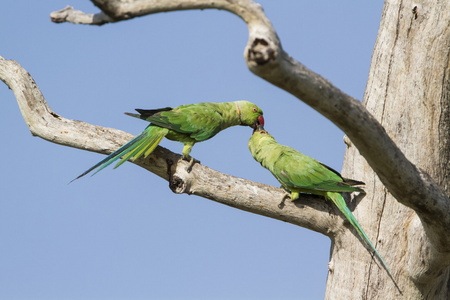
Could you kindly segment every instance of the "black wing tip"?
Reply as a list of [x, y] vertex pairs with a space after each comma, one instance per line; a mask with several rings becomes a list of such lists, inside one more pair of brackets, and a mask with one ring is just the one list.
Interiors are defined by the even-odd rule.
[[155, 114], [159, 112], [165, 111], [169, 111], [173, 109], [172, 107], [164, 107], [166, 108], [152, 109], [135, 109], [137, 112], [143, 116], [150, 116]]
[[134, 117], [135, 118], [142, 119], [146, 120], [145, 119], [142, 115], [134, 113], [125, 112], [124, 114], [128, 116]]
[[365, 183], [361, 181], [355, 180], [353, 179], [343, 178], [344, 183], [345, 183], [351, 186], [365, 185]]
[[359, 192], [365, 194], [366, 194], [366, 191], [364, 189], [357, 187], [353, 187], [355, 190], [355, 192]]

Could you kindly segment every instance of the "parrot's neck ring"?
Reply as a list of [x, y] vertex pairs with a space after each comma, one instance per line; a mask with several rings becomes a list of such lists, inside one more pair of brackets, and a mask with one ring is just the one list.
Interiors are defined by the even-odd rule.
[[241, 111], [237, 102], [236, 101], [236, 105], [238, 113], [239, 120], [242, 126]]

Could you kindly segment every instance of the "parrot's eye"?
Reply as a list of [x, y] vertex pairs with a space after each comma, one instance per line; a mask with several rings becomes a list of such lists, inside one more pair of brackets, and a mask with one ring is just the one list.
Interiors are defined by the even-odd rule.
[[255, 107], [253, 107], [252, 110], [253, 112], [257, 112], [257, 108]]

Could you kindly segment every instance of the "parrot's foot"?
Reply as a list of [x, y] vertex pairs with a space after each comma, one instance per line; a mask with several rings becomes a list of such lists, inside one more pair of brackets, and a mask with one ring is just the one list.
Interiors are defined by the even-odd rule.
[[285, 205], [285, 200], [287, 199], [291, 199], [290, 193], [286, 193], [282, 198], [280, 203], [278, 204], [278, 208], [283, 209]]
[[183, 156], [183, 159], [189, 161], [189, 165], [188, 166], [187, 171], [189, 174], [192, 170], [194, 164], [196, 163], [200, 163], [200, 161], [192, 157], [187, 157]]

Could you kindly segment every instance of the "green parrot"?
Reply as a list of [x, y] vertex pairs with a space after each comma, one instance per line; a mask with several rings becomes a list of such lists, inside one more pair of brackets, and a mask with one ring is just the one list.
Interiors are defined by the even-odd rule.
[[299, 193], [306, 193], [319, 195], [331, 200], [340, 210], [356, 230], [361, 238], [373, 251], [387, 271], [389, 276], [393, 281], [395, 285], [401, 293], [389, 269], [347, 206], [345, 201], [341, 194], [343, 192], [359, 192], [364, 193], [364, 190], [353, 185], [364, 185], [364, 183], [359, 181], [343, 178], [338, 172], [314, 159], [303, 154], [290, 147], [278, 144], [275, 140], [262, 126], [258, 126], [249, 140], [249, 149], [254, 159], [271, 172], [287, 191], [290, 191], [290, 197], [292, 201], [299, 198]]
[[178, 141], [184, 144], [182, 152], [184, 159], [189, 160], [192, 166], [195, 160], [189, 156], [192, 148], [195, 143], [207, 140], [213, 137], [222, 130], [235, 125], [249, 126], [256, 129], [259, 124], [264, 125], [263, 111], [260, 108], [251, 102], [242, 100], [242, 101], [219, 103], [203, 103], [183, 105], [175, 108], [168, 107], [160, 109], [149, 110], [139, 109], [135, 110], [140, 114], [124, 113], [130, 116], [142, 119], [151, 122], [144, 131], [125, 144], [117, 150], [93, 166], [73, 180], [79, 179], [93, 170], [100, 167], [93, 175], [97, 173], [122, 157], [122, 160], [118, 162], [114, 168], [116, 168], [125, 162], [130, 159], [136, 160], [141, 156], [147, 157], [156, 147], [164, 137], [170, 140]]

